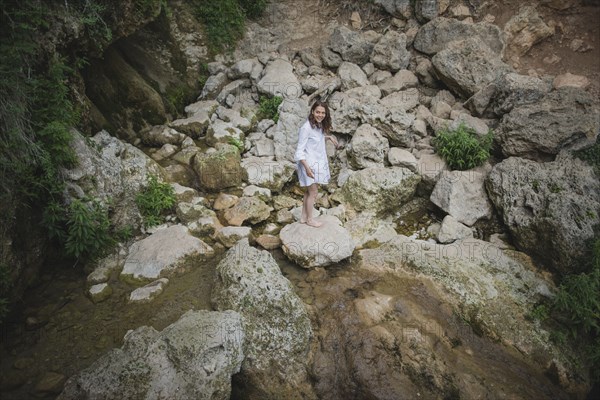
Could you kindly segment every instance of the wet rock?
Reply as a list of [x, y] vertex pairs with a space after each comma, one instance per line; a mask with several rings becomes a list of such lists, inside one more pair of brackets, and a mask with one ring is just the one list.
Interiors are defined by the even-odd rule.
[[240, 165], [240, 155], [238, 150], [235, 146], [229, 145], [222, 145], [218, 147], [216, 152], [198, 154], [193, 160], [193, 168], [198, 176], [201, 187], [210, 190], [218, 190], [241, 185], [243, 174], [243, 170]]
[[370, 167], [374, 167], [383, 166], [384, 159], [389, 147], [388, 140], [381, 135], [378, 130], [368, 124], [364, 124], [359, 127], [354, 134], [347, 148], [347, 153], [349, 162], [353, 168], [360, 169]]
[[446, 244], [451, 243], [457, 240], [468, 239], [473, 238], [473, 233], [471, 229], [459, 222], [453, 217], [451, 215], [447, 215], [442, 222], [441, 226], [437, 234], [437, 240], [441, 243]]
[[563, 149], [576, 149], [587, 146], [594, 142], [598, 134], [600, 123], [597, 110], [593, 106], [591, 95], [577, 88], [566, 87], [549, 93], [538, 102], [517, 107], [504, 116], [499, 127], [497, 139], [505, 156], [517, 156], [545, 160], [556, 155]]
[[240, 240], [245, 238], [249, 238], [252, 232], [252, 228], [246, 227], [228, 226], [230, 227], [224, 227], [218, 231], [216, 235], [216, 239], [226, 247], [228, 248], [232, 247]]
[[301, 223], [295, 223], [287, 225], [281, 230], [279, 235], [282, 242], [282, 248], [287, 257], [304, 268], [310, 268], [320, 266], [326, 266], [340, 261], [351, 256], [355, 246], [349, 233], [346, 229], [341, 226], [341, 222], [337, 218], [330, 216], [322, 216], [318, 217], [313, 216], [315, 220], [324, 224], [317, 228]]
[[100, 283], [90, 287], [87, 292], [88, 296], [92, 302], [97, 303], [101, 302], [105, 300], [111, 296], [113, 292], [112, 288], [106, 283]]
[[240, 316], [237, 312], [188, 311], [176, 322], [170, 325], [160, 332], [151, 327], [144, 326], [128, 332], [125, 336], [122, 348], [112, 350], [87, 368], [68, 380], [58, 400], [81, 400], [103, 398], [109, 399], [126, 398], [155, 398], [213, 400], [225, 400], [230, 398], [231, 390], [231, 376], [239, 372], [244, 355], [242, 347], [245, 337]]
[[212, 256], [214, 252], [212, 248], [198, 238], [193, 237], [185, 226], [175, 225], [156, 232], [146, 238], [132, 244], [121, 274], [121, 279], [134, 282], [154, 280], [166, 275], [184, 271], [194, 265], [187, 262], [190, 258], [204, 258]]
[[112, 273], [122, 267], [124, 260], [124, 256], [119, 252], [115, 252], [95, 262], [94, 270], [87, 276], [87, 284], [94, 285], [106, 282], [108, 281]]
[[411, 54], [407, 49], [407, 39], [405, 33], [399, 33], [390, 29], [385, 35], [383, 35], [375, 45], [371, 54], [370, 60], [376, 67], [382, 70], [388, 70], [392, 72], [407, 68], [411, 58]]
[[490, 198], [495, 205], [517, 246], [542, 261], [544, 265], [564, 273], [576, 272], [580, 267], [577, 260], [590, 257], [589, 250], [582, 244], [594, 237], [593, 226], [600, 221], [600, 185], [590, 166], [575, 158], [567, 158], [541, 164], [525, 159], [512, 157], [494, 166], [487, 180], [486, 184]]
[[485, 23], [470, 24], [453, 19], [439, 17], [422, 26], [419, 30], [414, 40], [413, 46], [419, 51], [431, 55], [437, 53], [447, 48], [450, 43], [454, 41], [475, 38], [488, 46], [492, 53], [501, 56], [503, 55], [505, 45], [502, 32], [496, 25]]
[[269, 252], [251, 247], [246, 240], [241, 240], [236, 246], [228, 251], [217, 267], [211, 302], [217, 310], [235, 310], [243, 316], [243, 327], [246, 334], [244, 344], [245, 358], [242, 365], [240, 377], [244, 383], [245, 391], [249, 393], [260, 393], [264, 398], [283, 399], [314, 399], [306, 371], [306, 364], [310, 341], [312, 334], [310, 320], [302, 302], [295, 293], [292, 285], [281, 273], [279, 267]]
[[242, 197], [234, 206], [225, 210], [223, 216], [229, 225], [241, 226], [243, 222], [247, 221], [252, 224], [256, 224], [269, 218], [272, 208], [270, 207], [257, 197]]
[[352, 174], [341, 189], [343, 198], [357, 210], [368, 210], [379, 212], [392, 211], [414, 196], [417, 185], [420, 181], [420, 177], [409, 170], [401, 167], [392, 167], [390, 168], [367, 168]]
[[492, 207], [486, 193], [484, 185], [485, 177], [483, 173], [473, 170], [465, 171], [443, 171], [440, 178], [437, 182], [430, 197], [431, 202], [435, 204], [453, 217], [459, 222], [471, 226], [478, 220], [482, 218], [490, 218], [492, 213]]
[[35, 387], [35, 392], [42, 394], [59, 394], [63, 389], [66, 379], [64, 375], [53, 372], [46, 372], [38, 382]]
[[129, 303], [141, 303], [141, 304], [150, 302], [161, 294], [166, 286], [168, 285], [169, 281], [167, 278], [161, 278], [142, 287], [136, 289], [131, 292], [129, 298]]
[[363, 212], [346, 222], [344, 226], [349, 232], [352, 237], [353, 242], [356, 244], [356, 248], [359, 249], [366, 247], [377, 246], [391, 240], [397, 234], [393, 227], [393, 223], [389, 217], [386, 219], [380, 219], [372, 212]]

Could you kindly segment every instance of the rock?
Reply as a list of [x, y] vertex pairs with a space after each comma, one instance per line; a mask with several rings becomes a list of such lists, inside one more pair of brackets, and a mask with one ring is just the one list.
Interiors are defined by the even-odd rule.
[[150, 302], [161, 294], [166, 286], [170, 281], [166, 278], [161, 278], [142, 287], [136, 289], [131, 292], [129, 298], [129, 303], [141, 303], [141, 304]]
[[162, 159], [168, 158], [174, 154], [178, 151], [177, 147], [171, 144], [164, 144], [158, 151], [154, 152], [151, 156], [154, 160], [159, 161], [164, 160]]
[[392, 166], [400, 167], [404, 167], [408, 169], [413, 172], [417, 172], [417, 161], [414, 155], [410, 152], [404, 149], [393, 147], [389, 149], [389, 151], [387, 155], [388, 161]]
[[246, 118], [241, 116], [239, 111], [221, 106], [216, 109], [216, 114], [220, 120], [224, 121], [231, 124], [234, 127], [240, 130], [245, 133], [249, 131], [252, 125], [252, 123]]
[[115, 252], [95, 262], [94, 263], [94, 270], [88, 275], [86, 280], [88, 284], [93, 285], [103, 283], [108, 281], [112, 273], [122, 267], [123, 261], [124, 261], [123, 256], [120, 252]]
[[256, 86], [259, 92], [272, 96], [278, 96], [289, 99], [298, 99], [302, 93], [302, 88], [296, 76], [293, 72], [293, 67], [291, 63], [281, 58], [277, 58], [267, 64], [262, 77]]
[[435, 54], [447, 48], [450, 43], [454, 41], [472, 38], [478, 40], [488, 47], [495, 56], [503, 56], [505, 44], [502, 31], [495, 25], [487, 23], [470, 24], [453, 19], [439, 17], [424, 25], [420, 28], [414, 40], [413, 46], [416, 50], [429, 55]]
[[[277, 210], [276, 218], [276, 222], [280, 224], [288, 224], [294, 222], [294, 220], [298, 220], [300, 219], [299, 215], [296, 219], [291, 211], [286, 209], [282, 209], [278, 211]], [[312, 214], [315, 215], [317, 214]]]
[[351, 25], [354, 29], [360, 29], [362, 26], [362, 20], [359, 13], [355, 11], [356, 12], [352, 12], [350, 19]]
[[230, 123], [218, 119], [215, 121], [211, 122], [207, 130], [206, 141], [207, 144], [214, 147], [219, 143], [226, 144], [233, 144], [233, 142], [243, 142], [244, 138], [244, 135], [242, 131], [234, 126]]
[[256, 81], [258, 77], [263, 70], [263, 65], [255, 58], [237, 61], [234, 65], [232, 65], [228, 72], [228, 77], [233, 80], [247, 78], [251, 78]]
[[374, 3], [380, 5], [390, 14], [398, 17], [409, 18], [412, 14], [411, 0], [374, 0]]
[[312, 332], [310, 320], [303, 303], [295, 294], [293, 285], [281, 274], [279, 267], [269, 252], [250, 247], [246, 239], [238, 242], [235, 247], [229, 250], [217, 267], [212, 294], [212, 306], [218, 310], [235, 310], [243, 316], [243, 327], [246, 333], [244, 344], [245, 357], [241, 369], [240, 375], [248, 392], [259, 393], [265, 398], [282, 399], [314, 398], [306, 371], [307, 359]]
[[431, 113], [438, 118], [447, 119], [450, 117], [450, 112], [452, 111], [452, 107], [450, 105], [443, 101], [438, 101], [434, 103], [432, 101]]
[[111, 205], [110, 221], [115, 230], [126, 227], [133, 228], [140, 227], [142, 223], [141, 215], [135, 200], [138, 193], [148, 185], [149, 176], [154, 175], [162, 182], [163, 170], [157, 163], [137, 148], [114, 137], [105, 131], [101, 131], [92, 137], [85, 139], [79, 132], [72, 130], [73, 140], [71, 144], [78, 160], [76, 168], [60, 171], [66, 183], [65, 197], [69, 200], [86, 197], [97, 199], [102, 203], [110, 201]]
[[245, 171], [246, 181], [250, 184], [266, 188], [276, 192], [280, 192], [285, 184], [290, 180], [295, 172], [295, 165], [288, 161], [275, 161], [267, 157], [246, 157], [241, 162], [241, 168]]
[[490, 130], [487, 124], [482, 120], [478, 118], [474, 117], [467, 113], [463, 112], [459, 112], [455, 117], [452, 122], [448, 127], [449, 130], [454, 130], [458, 128], [461, 124], [466, 126], [472, 129], [480, 136], [486, 135]]
[[191, 234], [197, 237], [201, 237], [207, 235], [213, 235], [218, 229], [221, 225], [217, 217], [215, 216], [205, 216], [201, 217], [197, 220], [187, 224], [187, 226]]
[[426, 122], [420, 119], [415, 119], [413, 122], [412, 127], [411, 125], [412, 132], [416, 133], [418, 136], [423, 137], [427, 136], [428, 132], [427, 131], [427, 126]]
[[415, 10], [415, 15], [417, 19], [421, 22], [426, 22], [431, 20], [435, 18], [446, 10], [449, 5], [450, 1], [448, 0], [415, 0], [414, 6]]
[[256, 196], [260, 198], [260, 199], [264, 201], [268, 201], [271, 197], [271, 192], [270, 190], [266, 188], [262, 188], [254, 185], [248, 185], [250, 186], [246, 186], [243, 190], [243, 196], [252, 197], [252, 196]]
[[[302, 207], [303, 206], [299, 205], [290, 210], [293, 217], [293, 220], [288, 222], [296, 221], [300, 221], [302, 213]], [[313, 206], [312, 214], [313, 218], [315, 218], [321, 216], [321, 211], [316, 209]]]
[[226, 102], [227, 98], [230, 96], [238, 96], [243, 93], [245, 88], [251, 87], [251, 81], [248, 79], [241, 79], [232, 82], [228, 84], [223, 88], [219, 94], [216, 99], [217, 102], [222, 104]]
[[64, 375], [53, 372], [46, 372], [38, 382], [35, 387], [35, 392], [42, 394], [59, 394], [63, 389], [63, 387], [66, 381], [66, 377]]
[[296, 222], [283, 227], [279, 234], [282, 244], [282, 249], [288, 258], [304, 268], [308, 268], [331, 265], [351, 256], [355, 246], [349, 233], [346, 229], [341, 226], [341, 222], [337, 218], [330, 216], [321, 216], [314, 219], [324, 225], [317, 228], [304, 224]]
[[473, 233], [471, 229], [457, 221], [455, 218], [450, 215], [447, 215], [442, 222], [439, 232], [437, 234], [437, 240], [441, 243], [446, 244], [451, 243], [457, 240], [468, 239], [473, 239]]
[[360, 67], [355, 64], [345, 61], [340, 64], [337, 73], [341, 79], [342, 85], [342, 90], [345, 91], [356, 87], [365, 86], [369, 84], [367, 77]]
[[[306, 100], [302, 99], [297, 99], [294, 101], [284, 99], [279, 108], [280, 116], [273, 137], [275, 148], [275, 159], [278, 161], [285, 161], [294, 162], [294, 155], [298, 139], [298, 133], [299, 129], [306, 120], [310, 110], [309, 106]], [[265, 186], [258, 183], [250, 182], [259, 186]]]
[[106, 283], [99, 283], [101, 284], [96, 284], [90, 287], [88, 291], [88, 296], [92, 302], [97, 303], [101, 302], [105, 300], [111, 296], [113, 291], [111, 287]]
[[453, 217], [458, 221], [469, 226], [473, 225], [476, 221], [482, 218], [490, 218], [492, 213], [492, 208], [484, 187], [485, 175], [474, 170], [468, 170], [466, 171], [443, 171], [439, 180], [438, 180], [430, 197], [431, 202], [435, 204]]
[[412, 54], [407, 49], [407, 39], [405, 33], [399, 33], [390, 29], [385, 35], [383, 35], [375, 45], [371, 54], [370, 61], [378, 68], [384, 70], [388, 70], [392, 72], [407, 68]]
[[195, 204], [182, 202], [177, 204], [176, 209], [176, 214], [180, 221], [184, 224], [190, 223], [197, 220], [202, 217], [215, 217], [216, 215], [213, 211], [200, 204]]
[[[248, 138], [251, 147], [249, 153], [255, 156], [260, 157], [271, 157], [275, 156], [275, 144], [273, 140], [266, 137], [262, 136], [257, 139], [252, 138]], [[245, 147], [248, 148], [248, 146]]]
[[217, 211], [224, 210], [233, 206], [239, 201], [239, 197], [237, 196], [224, 193], [219, 193], [213, 204], [212, 208]]
[[340, 55], [331, 50], [330, 48], [325, 45], [323, 45], [321, 49], [321, 59], [323, 60], [323, 64], [327, 67], [333, 69], [338, 68], [343, 61]]
[[341, 56], [342, 60], [350, 62], [358, 65], [362, 65], [368, 62], [374, 46], [373, 44], [368, 42], [360, 33], [353, 31], [344, 26], [337, 26], [334, 30], [330, 37], [328, 45], [329, 49]]
[[249, 227], [242, 227], [232, 226], [230, 227], [224, 227], [217, 232], [216, 239], [226, 247], [228, 248], [232, 247], [240, 240], [244, 238], [249, 238], [253, 230]]
[[506, 57], [510, 59], [515, 56], [520, 57], [527, 53], [534, 45], [553, 35], [555, 31], [543, 22], [534, 5], [525, 5], [520, 8], [519, 13], [514, 16], [505, 24], [504, 29], [506, 36], [507, 47], [506, 52]]
[[322, 66], [322, 61], [319, 55], [317, 50], [313, 48], [308, 48], [300, 51], [299, 54], [302, 61], [305, 65], [309, 67], [314, 66]]
[[247, 221], [252, 224], [256, 224], [269, 218], [270, 211], [274, 210], [257, 197], [242, 197], [234, 206], [225, 210], [223, 215], [228, 224], [236, 226], [241, 226], [243, 222]]
[[597, 136], [600, 125], [597, 112], [593, 105], [591, 95], [577, 88], [566, 87], [549, 93], [536, 103], [528, 104], [513, 108], [511, 112], [504, 116], [498, 129], [497, 139], [505, 156], [517, 156], [545, 160], [554, 156], [564, 149], [576, 149], [587, 146], [594, 142]]
[[380, 99], [382, 95], [381, 91], [379, 87], [374, 85], [366, 85], [368, 86], [357, 87], [346, 91], [345, 94], [349, 96], [358, 100], [365, 99], [363, 98], [367, 97], [371, 100], [376, 100]]
[[358, 169], [383, 166], [385, 156], [389, 147], [388, 140], [381, 135], [376, 129], [366, 124], [359, 127], [354, 134], [347, 148], [349, 162], [354, 168]]
[[392, 77], [388, 78], [383, 81], [378, 85], [381, 90], [383, 95], [386, 96], [394, 92], [416, 87], [419, 83], [418, 79], [411, 71], [405, 70], [400, 70]]
[[376, 212], [389, 212], [400, 206], [414, 195], [416, 187], [420, 180], [420, 177], [409, 170], [401, 167], [394, 167], [390, 168], [366, 168], [351, 175], [341, 189], [343, 198], [357, 210], [368, 210]]
[[588, 88], [590, 84], [590, 82], [588, 78], [584, 76], [576, 75], [572, 74], [568, 72], [567, 73], [556, 76], [553, 81], [553, 86], [555, 89], [559, 89], [563, 87], [574, 87], [579, 88], [584, 90]]
[[214, 252], [212, 248], [198, 238], [193, 237], [185, 226], [175, 225], [156, 232], [146, 238], [131, 244], [121, 275], [121, 279], [134, 282], [155, 280], [161, 277], [185, 271], [194, 266], [190, 261], [191, 258], [202, 259], [212, 256]]
[[346, 222], [345, 227], [348, 230], [357, 249], [383, 244], [395, 237], [397, 234], [393, 227], [393, 223], [390, 217], [381, 221], [373, 212], [363, 212]]
[[227, 75], [223, 72], [219, 72], [219, 73], [209, 76], [206, 81], [200, 94], [199, 99], [211, 99], [216, 97], [224, 88], [228, 82]]
[[240, 164], [240, 155], [237, 147], [230, 145], [220, 145], [215, 152], [198, 154], [193, 161], [193, 168], [198, 176], [201, 187], [208, 190], [218, 191], [229, 187], [240, 186], [244, 172]]
[[[179, 119], [172, 121], [169, 125], [171, 131], [177, 132], [180, 136], [182, 132], [192, 138], [200, 138], [205, 134], [210, 122], [210, 116], [214, 107], [214, 102], [203, 102], [206, 109], [201, 109], [199, 103], [195, 103], [197, 106], [193, 108], [198, 111], [184, 119]], [[181, 143], [181, 139], [180, 141], [177, 143]]]
[[489, 49], [481, 40], [472, 38], [458, 42], [453, 42], [445, 49], [439, 52], [432, 58], [432, 62], [437, 74], [444, 83], [456, 93], [467, 98], [471, 96], [502, 75], [512, 71], [510, 67], [501, 61], [501, 57]]
[[415, 73], [422, 84], [427, 86], [433, 88], [437, 87], [437, 79], [436, 79], [433, 66], [431, 62], [428, 58], [424, 58], [416, 65]]
[[589, 165], [575, 158], [566, 158], [540, 164], [529, 160], [512, 157], [494, 166], [485, 183], [491, 200], [496, 207], [517, 246], [540, 260], [545, 265], [563, 274], [580, 271], [581, 266], [578, 260], [590, 259], [590, 250], [584, 243], [594, 237], [593, 227], [600, 222], [600, 184]]
[[161, 332], [157, 332], [154, 328], [145, 326], [127, 332], [122, 348], [112, 350], [84, 370], [69, 379], [58, 399], [67, 400], [134, 398], [153, 398], [213, 400], [225, 400], [230, 398], [231, 390], [231, 376], [239, 372], [244, 357], [243, 348], [245, 337], [240, 315], [233, 311], [216, 312], [210, 311], [188, 311], [176, 322], [168, 326]]
[[293, 207], [299, 206], [301, 205], [301, 201], [295, 199], [284, 195], [278, 195], [273, 198], [273, 205], [275, 209], [276, 210], [285, 209], [289, 209]]
[[273, 235], [269, 234], [261, 234], [256, 240], [257, 243], [262, 247], [267, 250], [273, 250], [278, 248], [281, 247], [281, 241], [278, 236]]
[[[186, 165], [190, 165], [192, 160], [197, 154], [201, 152], [201, 149], [195, 146], [193, 147], [189, 147], [183, 148], [178, 152], [171, 157], [172, 160], [176, 161], [181, 164]], [[173, 166], [172, 164], [167, 167]]]
[[[381, 99], [380, 103], [389, 108], [399, 109], [405, 111], [411, 110], [412, 109], [419, 105], [419, 93], [417, 89], [413, 88], [414, 89], [400, 90], [402, 91], [393, 92]], [[414, 120], [411, 118], [410, 123]]]
[[451, 15], [455, 18], [463, 18], [470, 17], [471, 13], [468, 7], [464, 5], [460, 4], [455, 6], [451, 8]]

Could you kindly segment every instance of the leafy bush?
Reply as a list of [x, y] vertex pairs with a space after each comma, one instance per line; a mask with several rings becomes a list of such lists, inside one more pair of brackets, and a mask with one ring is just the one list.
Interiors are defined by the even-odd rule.
[[228, 140], [228, 143], [236, 147], [241, 154], [245, 149], [245, 147], [243, 141], [239, 139], [234, 137], [230, 137]]
[[474, 129], [468, 127], [461, 123], [456, 129], [452, 130], [445, 129], [441, 131], [437, 132], [437, 136], [433, 139], [433, 144], [438, 154], [445, 159], [451, 169], [456, 170], [467, 170], [483, 164], [489, 158], [493, 139], [493, 134], [491, 130], [485, 136], [479, 136]]
[[238, 2], [248, 18], [257, 18], [263, 13], [266, 8], [268, 1], [266, 0], [238, 0]]
[[236, 0], [209, 1], [205, 0], [194, 0], [194, 9], [197, 16], [204, 24], [204, 28], [208, 43], [209, 51], [213, 54], [232, 48], [238, 40], [242, 38], [244, 31], [245, 16], [242, 9]]
[[277, 123], [279, 117], [279, 113], [278, 109], [283, 100], [283, 98], [279, 96], [275, 96], [271, 98], [261, 97], [257, 117], [258, 120], [266, 119], [270, 119]]
[[113, 242], [110, 235], [110, 222], [107, 209], [97, 201], [87, 201], [75, 200], [69, 205], [67, 224], [67, 231], [65, 245], [65, 249], [67, 254], [78, 259], [97, 256]]
[[136, 196], [136, 203], [144, 219], [144, 223], [146, 227], [150, 227], [160, 224], [163, 220], [162, 215], [164, 211], [172, 209], [176, 200], [173, 188], [167, 183], [162, 183], [158, 181], [156, 176], [150, 175], [148, 182], [148, 186]]

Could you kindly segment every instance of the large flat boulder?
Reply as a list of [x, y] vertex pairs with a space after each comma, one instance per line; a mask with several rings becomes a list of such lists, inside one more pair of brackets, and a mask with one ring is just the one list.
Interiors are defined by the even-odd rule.
[[351, 256], [354, 249], [355, 245], [349, 232], [342, 226], [340, 221], [336, 217], [330, 216], [319, 216], [315, 220], [322, 223], [322, 226], [316, 228], [308, 225], [296, 222], [285, 226], [279, 233], [283, 250], [286, 256], [304, 268], [310, 268], [320, 266], [326, 266], [338, 262]]
[[216, 310], [235, 310], [241, 314], [245, 333], [244, 350], [245, 356], [239, 377], [248, 393], [261, 393], [260, 398], [283, 399], [314, 399], [306, 371], [306, 364], [312, 332], [310, 320], [304, 305], [295, 293], [293, 285], [282, 275], [278, 265], [269, 252], [251, 247], [246, 239], [242, 239], [228, 251], [217, 267], [212, 294], [212, 303]]
[[163, 399], [184, 400], [188, 399], [209, 400], [229, 400], [231, 393], [231, 376], [239, 372], [244, 357], [243, 346], [245, 338], [240, 314], [231, 310], [222, 312], [202, 311], [188, 311], [176, 322], [170, 325], [160, 332], [151, 327], [143, 326], [127, 333], [122, 348], [112, 350], [81, 372], [69, 379], [58, 399], [63, 400], [120, 399]]
[[175, 225], [159, 230], [144, 239], [131, 244], [120, 278], [127, 281], [140, 282], [155, 280], [162, 277], [185, 271], [193, 266], [193, 258], [200, 259], [211, 256], [215, 253], [212, 248], [201, 240], [191, 235], [187, 227], [180, 225]]
[[577, 271], [580, 266], [579, 260], [591, 257], [587, 241], [594, 237], [594, 226], [600, 222], [600, 182], [590, 166], [575, 158], [566, 158], [552, 162], [540, 163], [521, 158], [511, 157], [494, 166], [486, 181], [486, 186], [491, 200], [494, 204], [518, 247], [542, 261], [546, 266], [564, 273]]

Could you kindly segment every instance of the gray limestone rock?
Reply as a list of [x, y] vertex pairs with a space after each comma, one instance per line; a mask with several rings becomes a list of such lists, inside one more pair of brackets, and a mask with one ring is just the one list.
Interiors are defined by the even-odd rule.
[[407, 40], [405, 34], [391, 30], [381, 37], [374, 47], [370, 58], [372, 63], [378, 68], [384, 70], [388, 70], [392, 72], [407, 68], [411, 58], [411, 54], [407, 49]]

